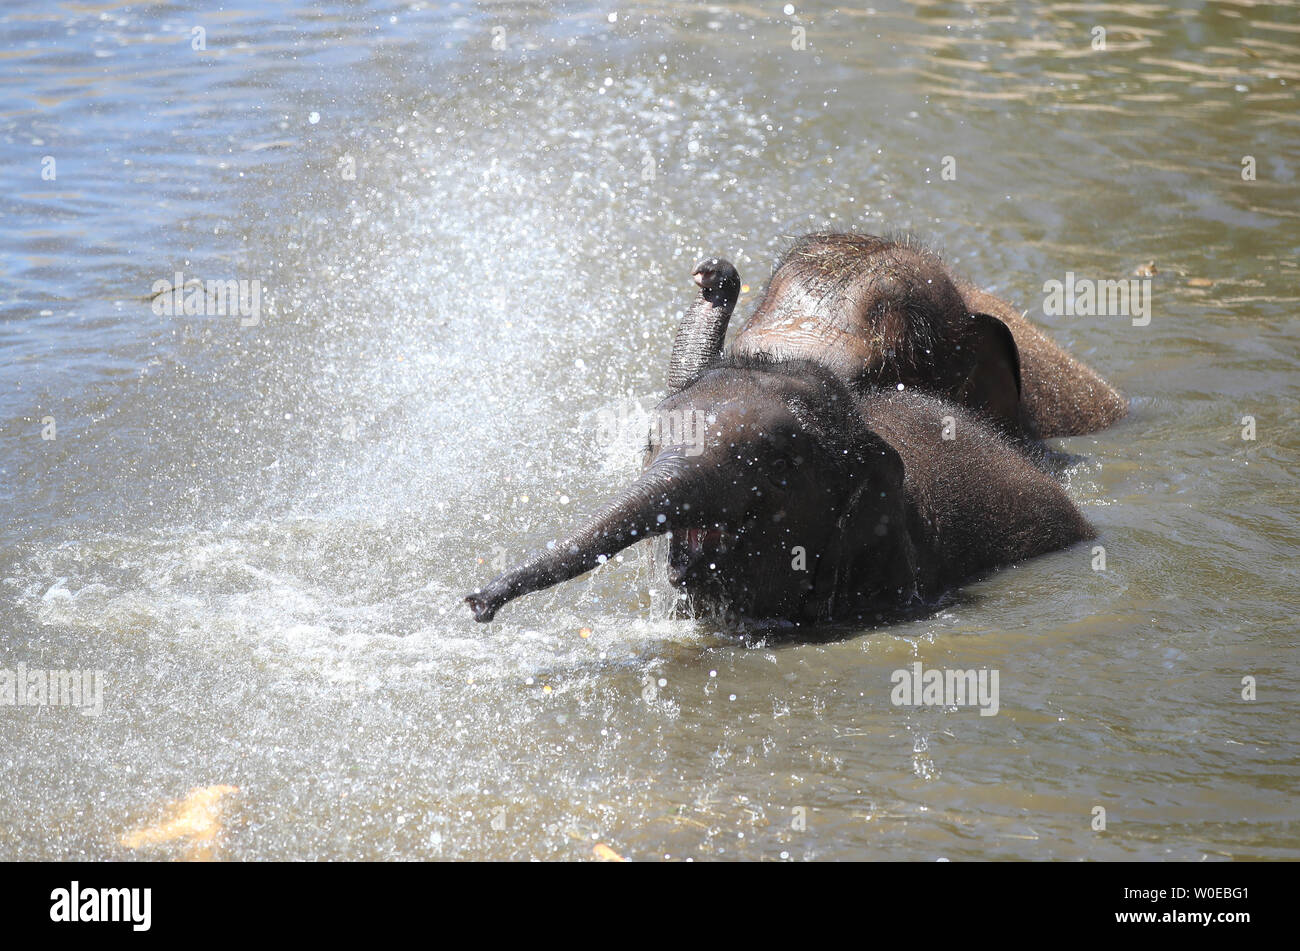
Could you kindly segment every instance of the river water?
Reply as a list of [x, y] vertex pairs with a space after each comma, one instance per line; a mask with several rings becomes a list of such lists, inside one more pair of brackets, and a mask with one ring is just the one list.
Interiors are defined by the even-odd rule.
[[[1300, 9], [1272, 3], [975, 4], [875, 2], [873, 8], [827, 4], [331, 3], [308, 7], [7, 3], [0, 17], [0, 319], [0, 668], [100, 671], [101, 715], [50, 704], [0, 708], [0, 848], [8, 858], [193, 858], [196, 841], [220, 858], [591, 858], [609, 851], [631, 859], [1203, 859], [1300, 857], [1296, 612], [1300, 109]], [[608, 421], [658, 393], [695, 258], [719, 250], [741, 269], [745, 315], [791, 236], [823, 227], [909, 231], [942, 249], [957, 270], [1007, 297], [1132, 398], [1130, 418], [1096, 435], [1061, 440], [1068, 490], [1100, 532], [1105, 571], [1088, 544], [1007, 569], [956, 591], [935, 611], [901, 623], [776, 644], [675, 617], [654, 553], [631, 548], [622, 563], [507, 606], [492, 625], [474, 625], [460, 597], [597, 505], [640, 466], [635, 439], [610, 438]], [[914, 665], [998, 671], [1000, 710], [891, 704], [891, 673]], [[1131, 278], [1150, 261], [1150, 320], [1044, 313], [1045, 281]], [[159, 315], [149, 295], [175, 276], [257, 282], [257, 315]], [[197, 788], [222, 804], [205, 831], [130, 837]]]

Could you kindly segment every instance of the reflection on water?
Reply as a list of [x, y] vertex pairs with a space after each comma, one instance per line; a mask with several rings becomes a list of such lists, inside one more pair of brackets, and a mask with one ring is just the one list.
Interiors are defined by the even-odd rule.
[[[0, 708], [0, 839], [13, 857], [596, 857], [598, 844], [628, 858], [1168, 858], [1297, 857], [1294, 626], [1297, 240], [1296, 103], [1300, 17], [1291, 5], [1128, 3], [1103, 7], [932, 3], [862, 7], [663, 4], [612, 11], [595, 5], [373, 4], [211, 13], [200, 6], [49, 8], [33, 3], [4, 10], [0, 160], [6, 172], [0, 313], [0, 667], [104, 670], [105, 712]], [[659, 390], [694, 259], [717, 249], [738, 263], [750, 308], [788, 238], [821, 226], [911, 230], [940, 246], [958, 269], [1016, 302], [1134, 398], [1132, 417], [1106, 433], [1064, 441], [1066, 485], [1101, 531], [1108, 570], [1094, 573], [1087, 548], [1054, 554], [963, 588], [930, 615], [808, 643], [745, 640], [670, 615], [672, 596], [648, 551], [507, 607], [492, 626], [474, 626], [458, 597], [595, 505], [638, 468], [636, 448], [601, 440], [600, 413]], [[1067, 274], [1119, 279], [1154, 261], [1152, 322], [1044, 315], [1042, 285]], [[1000, 670], [1000, 713], [890, 705], [890, 673], [913, 664]], [[262, 318], [154, 315], [148, 295], [174, 274], [261, 282]], [[1257, 678], [1257, 700], [1242, 700], [1242, 677]]]

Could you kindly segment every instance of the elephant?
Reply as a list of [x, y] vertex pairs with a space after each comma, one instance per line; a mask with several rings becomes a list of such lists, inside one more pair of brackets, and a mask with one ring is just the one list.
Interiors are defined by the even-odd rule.
[[1038, 469], [978, 412], [899, 382], [890, 388], [854, 386], [823, 361], [762, 352], [721, 354], [722, 339], [740, 286], [733, 266], [712, 258], [694, 270], [700, 294], [678, 330], [670, 367], [670, 392], [655, 410], [660, 418], [705, 420], [703, 445], [689, 444], [670, 426], [652, 426], [641, 476], [578, 528], [465, 598], [476, 620], [487, 623], [506, 602], [583, 574], [638, 541], [669, 533], [669, 576], [698, 612], [728, 617], [808, 623], [874, 617], [885, 611], [931, 601], [946, 589], [979, 574], [1093, 537], [1094, 532], [1059, 485]]
[[954, 276], [936, 254], [911, 239], [896, 240], [860, 234], [823, 232], [802, 236], [781, 258], [756, 309], [735, 335], [729, 350], [736, 355], [766, 354], [821, 363], [852, 384], [916, 386], [983, 414], [1007, 432], [1031, 440], [1090, 433], [1110, 425], [1126, 415], [1129, 402], [1092, 369], [1070, 356], [1007, 302]]

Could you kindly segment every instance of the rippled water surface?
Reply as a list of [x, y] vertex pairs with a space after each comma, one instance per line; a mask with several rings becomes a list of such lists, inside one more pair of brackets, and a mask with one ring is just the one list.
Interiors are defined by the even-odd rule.
[[[103, 670], [102, 716], [56, 707], [0, 707], [0, 847], [13, 858], [194, 857], [195, 835], [128, 836], [196, 788], [227, 786], [201, 854], [230, 858], [590, 858], [597, 843], [631, 859], [1299, 858], [1296, 609], [1297, 302], [1300, 295], [1300, 10], [1274, 3], [891, 4], [872, 8], [775, 4], [332, 3], [315, 7], [6, 3], [0, 20], [0, 668]], [[638, 471], [637, 446], [602, 439], [598, 418], [659, 392], [693, 260], [720, 249], [741, 268], [746, 314], [789, 237], [821, 226], [909, 230], [941, 248], [957, 270], [1006, 296], [1133, 398], [1131, 417], [1106, 432], [1063, 441], [1068, 489], [1100, 532], [1105, 572], [1085, 545], [1014, 567], [956, 591], [933, 615], [811, 642], [765, 643], [670, 615], [671, 597], [649, 551], [506, 607], [493, 625], [474, 625], [459, 598], [596, 505]], [[891, 705], [890, 673], [913, 663], [1000, 671], [1000, 713]], [[1045, 280], [1126, 277], [1153, 261], [1151, 322], [1043, 314]], [[261, 282], [260, 319], [156, 315], [150, 289], [176, 274]]]

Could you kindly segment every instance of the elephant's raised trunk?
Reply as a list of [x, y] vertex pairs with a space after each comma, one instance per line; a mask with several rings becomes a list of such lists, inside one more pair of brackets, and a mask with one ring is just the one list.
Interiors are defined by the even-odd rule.
[[497, 610], [510, 600], [570, 579], [595, 567], [614, 554], [642, 539], [664, 533], [672, 527], [676, 509], [668, 493], [678, 474], [669, 465], [659, 464], [647, 468], [635, 482], [577, 531], [555, 542], [520, 566], [502, 575], [465, 599], [479, 622], [491, 621]]
[[669, 394], [680, 392], [697, 379], [719, 357], [728, 323], [740, 291], [740, 279], [734, 265], [722, 258], [711, 258], [699, 263], [693, 273], [693, 278], [701, 290], [682, 320], [675, 339], [670, 362], [668, 381]]

